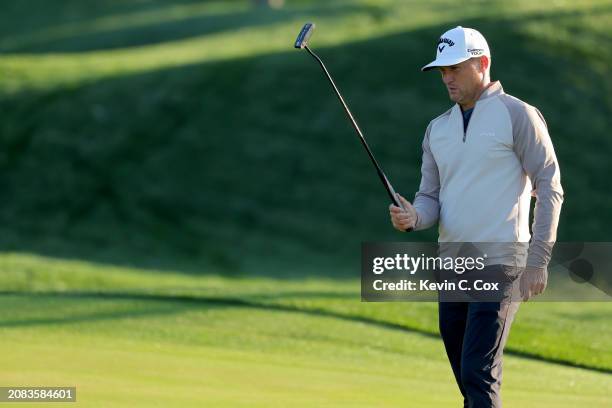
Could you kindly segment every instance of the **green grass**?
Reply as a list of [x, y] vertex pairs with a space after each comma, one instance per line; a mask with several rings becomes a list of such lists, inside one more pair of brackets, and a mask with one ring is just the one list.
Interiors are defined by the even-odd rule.
[[[607, 35], [610, 9], [606, 2], [558, 2], [535, 7], [529, 2], [456, 5], [441, 1], [418, 6], [397, 2], [301, 2], [281, 10], [251, 10], [245, 2], [122, 2], [89, 8], [68, 0], [62, 8], [35, 1], [41, 12], [32, 18], [39, 23], [29, 29], [14, 26], [25, 10], [15, 5], [2, 15], [4, 53], [0, 65], [0, 107], [4, 115], [0, 127], [0, 184], [8, 199], [0, 209], [3, 233], [0, 243], [5, 249], [28, 250], [55, 255], [146, 265], [152, 252], [164, 260], [212, 263], [229, 271], [254, 272], [248, 262], [259, 265], [278, 260], [273, 268], [291, 266], [296, 257], [318, 258], [323, 264], [349, 265], [361, 241], [404, 239], [389, 228], [385, 196], [339, 106], [314, 61], [290, 46], [302, 22], [311, 19], [320, 25], [312, 43], [326, 61], [392, 181], [409, 198], [418, 186], [421, 138], [428, 121], [450, 106], [436, 73], [422, 74], [418, 68], [431, 59], [434, 39], [443, 30], [458, 23], [480, 27], [493, 48], [493, 78], [501, 79], [507, 91], [539, 107], [548, 121], [561, 164], [566, 197], [559, 229], [560, 241], [608, 240], [612, 200], [608, 192], [610, 139], [606, 137], [612, 87], [606, 71], [612, 56], [595, 44]], [[418, 241], [435, 239], [435, 230], [413, 235]], [[49, 29], [64, 33], [50, 39]]]
[[[0, 300], [0, 349], [10, 350], [0, 384], [76, 384], [81, 402], [88, 406], [166, 406], [174, 401], [182, 406], [285, 406], [295, 399], [297, 406], [407, 406], [434, 407], [454, 405], [459, 399], [436, 327], [436, 305], [431, 303], [360, 303], [358, 281], [315, 278], [292, 279], [189, 274], [176, 271], [118, 267], [5, 253], [0, 259], [0, 266], [5, 272], [0, 281], [5, 291]], [[507, 406], [538, 407], [606, 406], [612, 389], [609, 315], [612, 310], [610, 303], [530, 303], [521, 305], [506, 350], [504, 396]]]
[[[1, 374], [2, 383], [48, 383], [76, 384], [79, 402], [85, 406], [200, 406], [204, 404], [221, 407], [252, 406], [262, 407], [291, 405], [301, 407], [324, 406], [449, 406], [458, 403], [458, 395], [438, 341], [414, 335], [379, 330], [360, 325], [319, 318], [303, 318], [281, 313], [260, 313], [247, 310], [239, 313], [198, 311], [185, 314], [185, 319], [146, 319], [139, 321], [149, 329], [156, 324], [167, 330], [183, 328], [181, 335], [192, 335], [191, 341], [172, 341], [161, 335], [126, 340], [113, 331], [112, 337], [99, 333], [101, 324], [93, 323], [76, 327], [74, 331], [53, 329], [37, 330], [37, 339], [28, 338], [26, 329], [13, 333], [2, 344], [17, 349], [5, 361], [5, 371], [18, 374]], [[507, 384], [504, 396], [510, 406], [540, 407], [603, 406], [608, 401], [609, 380], [601, 374], [579, 371], [510, 357], [506, 361]], [[243, 324], [232, 331], [223, 324], [210, 324], [215, 319]], [[372, 348], [372, 340], [377, 338], [386, 344], [393, 343], [395, 348]], [[135, 330], [130, 319], [119, 319], [113, 325]], [[300, 329], [282, 335], [278, 329], [289, 324]], [[216, 330], [217, 325], [225, 329], [212, 340], [207, 330]], [[38, 335], [42, 331], [48, 338], [44, 344]], [[198, 330], [185, 330], [185, 326], [199, 325]], [[232, 341], [240, 340], [240, 347], [232, 347]], [[255, 319], [257, 324], [248, 326], [248, 319]], [[223, 345], [208, 346], [215, 340]], [[344, 335], [329, 335], [330, 330]], [[546, 378], [556, 379], [551, 385]]]
[[[359, 280], [354, 278], [331, 279], [303, 277], [285, 281], [282, 277], [229, 277], [222, 274], [188, 274], [172, 271], [136, 269], [120, 267], [109, 267], [88, 263], [58, 260], [14, 254], [0, 257], [0, 268], [6, 272], [0, 279], [0, 286], [10, 293], [71, 294], [77, 299], [80, 294], [98, 293], [101, 299], [125, 296], [153, 300], [175, 299], [191, 303], [222, 302], [231, 307], [257, 307], [265, 310], [294, 311], [366, 323], [385, 328], [392, 328], [437, 336], [437, 305], [428, 302], [360, 303]], [[508, 348], [510, 352], [523, 356], [612, 372], [612, 350], [610, 343], [612, 327], [608, 324], [612, 306], [609, 302], [571, 302], [523, 303], [516, 318]]]
[[[281, 10], [253, 9], [247, 1], [60, 1], [29, 0], [7, 4], [0, 15], [0, 184], [4, 199], [0, 208], [0, 348], [4, 353], [0, 385], [77, 384], [80, 404], [88, 406], [281, 406], [406, 406], [431, 407], [457, 405], [458, 396], [438, 335], [435, 303], [359, 303], [359, 253], [361, 241], [435, 240], [435, 231], [400, 236], [389, 227], [384, 193], [320, 70], [307, 54], [291, 49], [296, 33], [306, 20], [319, 26], [311, 44], [325, 60], [395, 187], [409, 198], [418, 186], [421, 138], [428, 121], [450, 106], [437, 75], [418, 72], [434, 55], [435, 37], [457, 24], [481, 29], [493, 49], [493, 78], [501, 80], [507, 92], [538, 106], [547, 120], [561, 165], [566, 196], [559, 231], [559, 241], [609, 241], [612, 203], [609, 187], [611, 141], [607, 129], [611, 112], [610, 48], [602, 45], [611, 34], [608, 22], [612, 9], [607, 1], [504, 2], [292, 1]], [[530, 303], [522, 305], [509, 339], [504, 382], [504, 402], [511, 407], [596, 407], [610, 405], [612, 356], [609, 303]]]

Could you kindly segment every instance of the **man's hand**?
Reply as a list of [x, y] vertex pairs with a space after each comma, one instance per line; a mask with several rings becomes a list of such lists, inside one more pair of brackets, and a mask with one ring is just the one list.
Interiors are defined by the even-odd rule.
[[520, 277], [520, 290], [522, 299], [525, 301], [532, 297], [542, 293], [546, 287], [548, 275], [547, 268], [542, 268], [526, 267]]
[[390, 204], [389, 209], [392, 223], [394, 228], [404, 233], [407, 229], [415, 227], [417, 219], [417, 215], [416, 211], [409, 201], [400, 195], [396, 194], [403, 208], [395, 206], [394, 204]]

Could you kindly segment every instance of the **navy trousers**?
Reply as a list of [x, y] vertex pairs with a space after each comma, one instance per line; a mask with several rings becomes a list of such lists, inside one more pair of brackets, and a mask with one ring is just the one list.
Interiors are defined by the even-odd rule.
[[441, 302], [439, 304], [439, 326], [442, 339], [456, 380], [464, 400], [463, 407], [468, 408], [501, 408], [500, 388], [502, 381], [502, 366], [503, 350], [507, 340], [512, 322], [519, 306], [518, 302]]

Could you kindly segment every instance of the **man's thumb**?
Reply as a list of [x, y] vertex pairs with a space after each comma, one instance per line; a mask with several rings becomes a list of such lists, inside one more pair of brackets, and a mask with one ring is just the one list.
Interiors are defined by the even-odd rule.
[[397, 194], [403, 207], [406, 209], [410, 208], [411, 207], [411, 203], [398, 193], [399, 194]]

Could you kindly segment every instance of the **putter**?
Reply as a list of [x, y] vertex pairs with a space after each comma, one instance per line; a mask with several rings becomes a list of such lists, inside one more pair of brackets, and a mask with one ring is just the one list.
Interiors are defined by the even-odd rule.
[[[306, 49], [311, 56], [318, 62], [332, 86], [346, 113], [353, 127], [359, 136], [360, 140], [377, 172], [378, 176], [381, 181], [394, 205], [404, 208], [397, 197], [394, 189], [379, 165], [367, 143], [363, 134], [342, 96], [340, 92], [323, 62], [308, 46], [308, 42], [314, 31], [315, 23], [306, 23], [303, 27], [298, 36], [295, 43], [295, 48], [302, 49]], [[407, 229], [408, 232], [413, 229]]]

